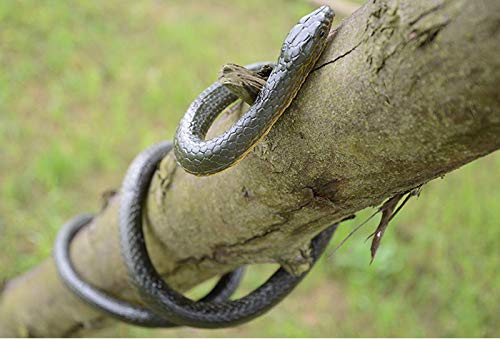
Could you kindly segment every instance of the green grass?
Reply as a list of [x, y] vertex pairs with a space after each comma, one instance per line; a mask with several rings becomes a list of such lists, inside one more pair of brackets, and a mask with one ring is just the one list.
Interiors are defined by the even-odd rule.
[[[14, 276], [34, 266], [48, 256], [57, 230], [64, 221], [75, 214], [100, 208], [100, 192], [118, 187], [129, 162], [143, 148], [157, 141], [172, 137], [177, 122], [193, 98], [215, 79], [221, 65], [228, 62], [243, 64], [276, 58], [283, 37], [299, 17], [312, 9], [305, 1], [153, 1], [128, 2], [0, 1], [0, 189], [0, 279]], [[104, 336], [456, 336], [499, 336], [500, 265], [498, 251], [500, 211], [499, 204], [500, 154], [494, 154], [468, 165], [425, 187], [419, 200], [414, 198], [390, 226], [374, 264], [369, 265], [369, 243], [362, 242], [376, 225], [375, 219], [354, 237], [330, 260], [323, 259], [313, 272], [294, 293], [275, 309], [252, 323], [232, 329], [210, 331], [190, 329], [168, 330], [145, 330], [124, 325], [98, 334]], [[244, 289], [256, 286], [270, 271], [270, 267], [254, 267], [246, 277]], [[343, 223], [331, 249], [358, 223], [371, 212], [366, 210], [353, 221]]]

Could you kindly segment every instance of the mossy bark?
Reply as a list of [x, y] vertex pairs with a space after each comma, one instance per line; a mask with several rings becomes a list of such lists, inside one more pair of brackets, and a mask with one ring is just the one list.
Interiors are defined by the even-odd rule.
[[[184, 290], [216, 274], [220, 274], [242, 264], [261, 262], [278, 262], [293, 270], [301, 270], [307, 261], [301, 248], [316, 234], [330, 224], [366, 207], [378, 205], [385, 199], [434, 179], [500, 147], [499, 79], [500, 75], [499, 45], [500, 3], [488, 0], [476, 1], [459, 0], [409, 1], [371, 1], [336, 27], [326, 50], [296, 98], [265, 139], [238, 165], [222, 173], [207, 177], [195, 177], [178, 168], [171, 154], [165, 158], [152, 183], [147, 205], [146, 221], [148, 244], [154, 262], [167, 281], [180, 290]], [[52, 260], [48, 259], [34, 269], [9, 281], [0, 294], [0, 336], [51, 336], [84, 335], [113, 322], [76, 299], [59, 281]], [[117, 212], [119, 201], [117, 194], [87, 229], [77, 236], [72, 247], [75, 264], [87, 280], [114, 295], [133, 301], [139, 300], [128, 282], [118, 245]], [[211, 133], [218, 133], [233, 122], [239, 114], [234, 110], [222, 118]]]

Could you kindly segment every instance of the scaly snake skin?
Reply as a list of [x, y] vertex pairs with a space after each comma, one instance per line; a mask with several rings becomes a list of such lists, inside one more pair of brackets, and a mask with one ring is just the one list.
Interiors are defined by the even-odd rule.
[[[71, 260], [70, 253], [70, 245], [72, 240], [77, 234], [82, 229], [92, 221], [94, 215], [88, 214], [82, 214], [68, 221], [60, 230], [54, 245], [53, 255], [58, 273], [65, 285], [83, 301], [93, 307], [104, 312], [117, 319], [137, 326], [148, 327], [174, 327], [179, 326], [145, 307], [139, 305], [135, 305], [115, 298], [102, 291], [85, 281], [77, 272]], [[210, 292], [200, 300], [210, 302], [214, 302], [227, 300], [235, 291], [239, 285], [244, 272], [244, 268], [239, 268], [234, 271], [222, 276], [218, 282]]]
[[[227, 301], [238, 285], [242, 274], [241, 268], [224, 276], [207, 296], [198, 301], [188, 299], [168, 286], [154, 267], [147, 252], [142, 225], [142, 211], [151, 179], [160, 161], [172, 148], [172, 143], [164, 142], [145, 150], [131, 164], [123, 183], [120, 197], [119, 222], [122, 252], [130, 277], [148, 308], [124, 302], [107, 295], [86, 282], [79, 276], [70, 260], [70, 243], [79, 230], [92, 220], [91, 214], [78, 216], [63, 226], [56, 240], [54, 255], [57, 269], [64, 283], [85, 302], [121, 320], [137, 325], [153, 327], [170, 327], [182, 325], [205, 328], [216, 328], [234, 326], [248, 321], [266, 312], [291, 292], [310, 270], [299, 276], [293, 276], [281, 267], [261, 286], [246, 296], [232, 301]], [[245, 156], [267, 133], [292, 101], [322, 52], [324, 48], [333, 17], [333, 11], [326, 5], [298, 21], [286, 38], [279, 59], [255, 102], [238, 122], [225, 133], [207, 141], [203, 140], [210, 126], [224, 108], [236, 100], [236, 96], [218, 82], [208, 88], [192, 103], [178, 127], [173, 146], [177, 161], [187, 171], [196, 175], [210, 175], [231, 167]], [[324, 251], [337, 226], [336, 224], [324, 230], [311, 241], [312, 257], [311, 268]], [[255, 71], [269, 63], [259, 63], [246, 66]]]
[[[187, 172], [197, 175], [209, 175], [219, 172], [232, 166], [240, 160], [266, 135], [294, 98], [324, 49], [334, 15], [332, 10], [327, 6], [323, 6], [301, 19], [291, 30], [285, 40], [278, 60], [264, 87], [259, 94], [255, 102], [239, 120], [236, 124], [224, 133], [209, 140], [204, 140], [209, 128], [222, 110], [238, 98], [232, 94], [224, 86], [217, 82], [205, 90], [190, 106], [178, 126], [174, 140], [174, 151], [177, 161]], [[256, 65], [249, 67], [253, 70]]]
[[[165, 318], [176, 324], [194, 327], [211, 328], [217, 328], [233, 326], [246, 322], [262, 314], [274, 306], [293, 290], [296, 285], [303, 279], [307, 272], [297, 277], [290, 274], [283, 268], [278, 269], [263, 285], [243, 298], [232, 301], [214, 302], [194, 301], [185, 297], [168, 286], [153, 266], [147, 251], [142, 225], [143, 216], [142, 212], [143, 204], [147, 196], [150, 182], [159, 162], [172, 146], [168, 143], [163, 143], [147, 150], [140, 154], [132, 163], [126, 175], [122, 186], [120, 198], [119, 221], [122, 251], [131, 280], [136, 287], [146, 305]], [[337, 226], [333, 225], [323, 231], [311, 241], [313, 265], [326, 247]]]

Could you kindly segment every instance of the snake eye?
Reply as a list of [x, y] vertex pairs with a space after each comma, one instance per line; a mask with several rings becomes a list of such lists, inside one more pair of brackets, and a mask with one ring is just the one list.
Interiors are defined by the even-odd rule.
[[318, 34], [319, 34], [320, 37], [323, 37], [327, 32], [328, 34], [329, 29], [324, 25], [322, 25]]

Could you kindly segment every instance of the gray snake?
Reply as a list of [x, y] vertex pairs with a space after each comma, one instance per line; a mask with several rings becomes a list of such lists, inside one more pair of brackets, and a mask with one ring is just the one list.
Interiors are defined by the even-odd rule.
[[[135, 325], [145, 327], [175, 327], [180, 325], [174, 323], [145, 307], [129, 303], [113, 297], [87, 282], [80, 276], [71, 260], [70, 251], [70, 245], [72, 240], [78, 233], [82, 229], [93, 220], [93, 215], [89, 214], [82, 214], [68, 221], [60, 230], [54, 245], [53, 255], [57, 270], [61, 279], [66, 286], [81, 299], [91, 306], [102, 311], [119, 320]], [[203, 301], [214, 302], [226, 300], [232, 295], [239, 285], [244, 272], [244, 268], [239, 268], [234, 271], [222, 276], [218, 282], [210, 292], [200, 300]]]
[[210, 175], [221, 171], [233, 166], [247, 154], [266, 135], [294, 98], [324, 49], [333, 18], [333, 11], [327, 6], [322, 6], [315, 11], [304, 17], [291, 29], [283, 44], [279, 58], [265, 85], [257, 97], [254, 103], [238, 121], [224, 133], [209, 140], [203, 140], [211, 125], [223, 109], [235, 101], [237, 97], [229, 92], [224, 86], [217, 82], [205, 90], [190, 106], [178, 126], [174, 140], [174, 151], [177, 161], [187, 172], [197, 175]]
[[[198, 301], [191, 300], [169, 287], [154, 267], [147, 252], [142, 226], [142, 210], [151, 179], [160, 161], [172, 148], [172, 143], [164, 142], [145, 150], [133, 161], [122, 184], [120, 199], [119, 220], [122, 254], [132, 282], [136, 287], [147, 307], [129, 304], [109, 296], [84, 281], [76, 272], [69, 255], [69, 245], [72, 238], [93, 217], [85, 216], [73, 219], [63, 227], [56, 241], [54, 256], [59, 273], [65, 283], [83, 300], [89, 304], [115, 317], [130, 323], [146, 326], [167, 327], [182, 325], [206, 328], [216, 328], [232, 326], [246, 322], [262, 314], [274, 306], [293, 290], [309, 271], [299, 276], [294, 276], [281, 267], [261, 286], [249, 294], [237, 300], [227, 300], [234, 291], [241, 277], [241, 269], [225, 275], [206, 297]], [[266, 84], [249, 110], [235, 125], [222, 135], [207, 141], [203, 140], [210, 126], [222, 110], [238, 98], [217, 82], [209, 87], [192, 103], [178, 127], [173, 146], [177, 161], [186, 171], [198, 175], [210, 175], [230, 167], [243, 158], [268, 132], [295, 96], [323, 50], [334, 12], [326, 5], [300, 20], [287, 36], [279, 58]], [[332, 225], [316, 236], [311, 242], [313, 265], [325, 249], [337, 225]], [[266, 63], [252, 64], [249, 69], [257, 69]]]

